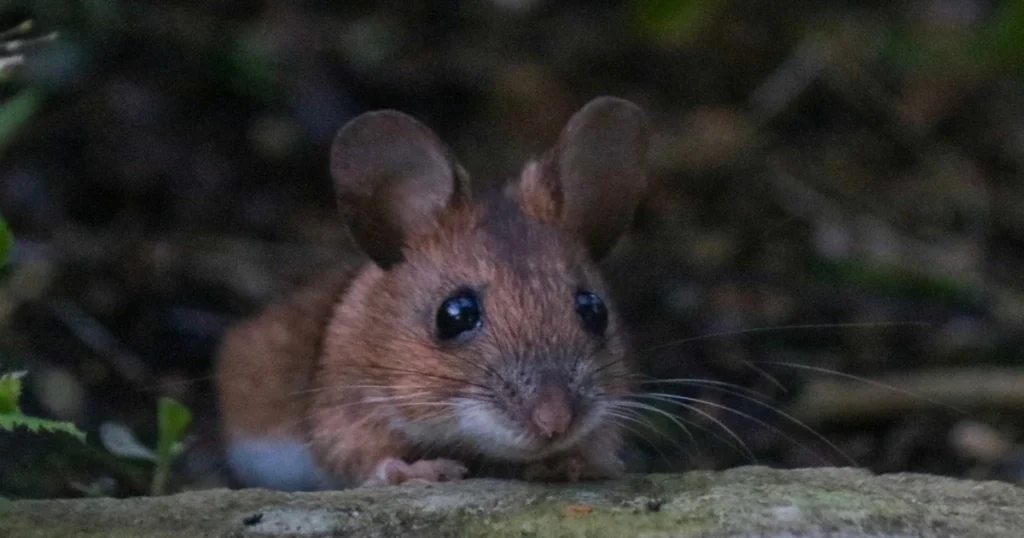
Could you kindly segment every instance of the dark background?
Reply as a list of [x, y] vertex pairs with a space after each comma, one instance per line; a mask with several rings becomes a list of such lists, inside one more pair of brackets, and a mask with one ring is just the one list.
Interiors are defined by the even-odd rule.
[[[637, 444], [637, 469], [719, 468], [756, 462], [780, 467], [855, 464], [880, 472], [913, 471], [1022, 482], [1021, 420], [1024, 415], [1024, 117], [1024, 3], [974, 0], [868, 1], [582, 1], [518, 0], [397, 2], [48, 0], [3, 3], [3, 28], [34, 19], [34, 36], [59, 31], [58, 40], [28, 48], [24, 66], [3, 79], [0, 115], [0, 211], [19, 241], [0, 281], [0, 370], [28, 369], [25, 412], [73, 421], [91, 434], [87, 446], [61, 436], [0, 433], [0, 494], [36, 497], [144, 493], [151, 466], [113, 457], [95, 440], [100, 423], [118, 420], [152, 444], [157, 396], [172, 395], [194, 410], [190, 450], [175, 468], [173, 488], [221, 485], [209, 361], [223, 328], [345, 255], [345, 235], [335, 214], [326, 156], [335, 129], [361, 111], [388, 106], [419, 117], [452, 146], [481, 188], [515, 177], [524, 160], [548, 147], [573, 111], [595, 95], [612, 94], [633, 100], [649, 111], [656, 133], [650, 156], [653, 188], [630, 235], [605, 265], [618, 305], [635, 335], [638, 361], [655, 378], [695, 377], [737, 384], [766, 395], [771, 407], [709, 387], [662, 387], [707, 400], [700, 413], [665, 408], [697, 423], [695, 442], [659, 416]], [[736, 446], [712, 419], [734, 430], [755, 458]]]

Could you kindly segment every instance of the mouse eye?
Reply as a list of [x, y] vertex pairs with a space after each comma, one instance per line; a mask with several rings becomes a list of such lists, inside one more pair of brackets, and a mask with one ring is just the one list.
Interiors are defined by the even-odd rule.
[[587, 331], [597, 335], [603, 335], [606, 329], [608, 321], [608, 313], [607, 308], [603, 301], [596, 294], [585, 291], [578, 291], [575, 296], [575, 309], [582, 322], [584, 327]]
[[472, 291], [462, 290], [445, 300], [441, 305], [436, 315], [436, 333], [438, 338], [442, 340], [449, 340], [458, 336], [463, 333], [476, 329], [482, 324], [481, 307], [478, 297]]

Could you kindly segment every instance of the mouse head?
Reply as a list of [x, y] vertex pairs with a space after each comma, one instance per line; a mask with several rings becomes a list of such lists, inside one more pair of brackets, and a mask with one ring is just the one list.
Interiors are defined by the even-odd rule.
[[358, 377], [365, 387], [379, 387], [374, 400], [390, 409], [392, 423], [414, 441], [425, 445], [457, 442], [491, 457], [528, 461], [568, 448], [608, 420], [609, 406], [630, 391], [630, 371], [625, 361], [625, 338], [595, 265], [623, 235], [646, 188], [645, 165], [648, 134], [646, 117], [638, 107], [622, 99], [606, 97], [593, 100], [572, 117], [552, 150], [526, 166], [519, 179], [497, 196], [475, 201], [471, 196], [466, 173], [436, 136], [417, 120], [396, 111], [371, 112], [354, 119], [337, 134], [332, 151], [332, 170], [340, 208], [355, 239], [373, 262], [355, 281], [329, 331], [346, 336], [327, 340], [347, 349], [325, 349], [325, 383], [350, 383]]

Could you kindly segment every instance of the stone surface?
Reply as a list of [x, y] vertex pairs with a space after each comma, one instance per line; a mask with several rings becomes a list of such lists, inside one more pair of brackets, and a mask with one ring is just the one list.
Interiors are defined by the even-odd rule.
[[877, 476], [855, 469], [773, 470], [761, 467], [745, 467], [722, 472], [696, 472], [677, 475], [640, 475], [614, 482], [562, 485], [476, 479], [452, 484], [415, 484], [324, 493], [287, 494], [261, 490], [206, 490], [156, 498], [59, 500], [53, 501], [0, 501], [0, 536], [7, 538], [36, 537], [281, 537], [355, 536], [360, 537], [621, 537], [752, 537], [775, 538], [802, 537], [911, 537], [1018, 538], [1024, 535], [1024, 488], [1001, 483], [965, 481], [933, 476], [905, 474]]

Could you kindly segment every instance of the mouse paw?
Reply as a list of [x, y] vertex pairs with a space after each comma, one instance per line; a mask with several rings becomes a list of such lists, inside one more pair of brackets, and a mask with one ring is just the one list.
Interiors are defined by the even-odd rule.
[[411, 464], [396, 458], [390, 458], [379, 462], [375, 475], [363, 485], [397, 485], [412, 481], [429, 482], [448, 482], [462, 479], [468, 472], [465, 466], [457, 461], [445, 459], [419, 460]]
[[524, 479], [530, 481], [577, 482], [583, 480], [596, 480], [620, 478], [624, 473], [624, 466], [618, 458], [613, 458], [601, 461], [588, 460], [578, 455], [569, 455], [539, 462], [529, 465], [524, 472]]

